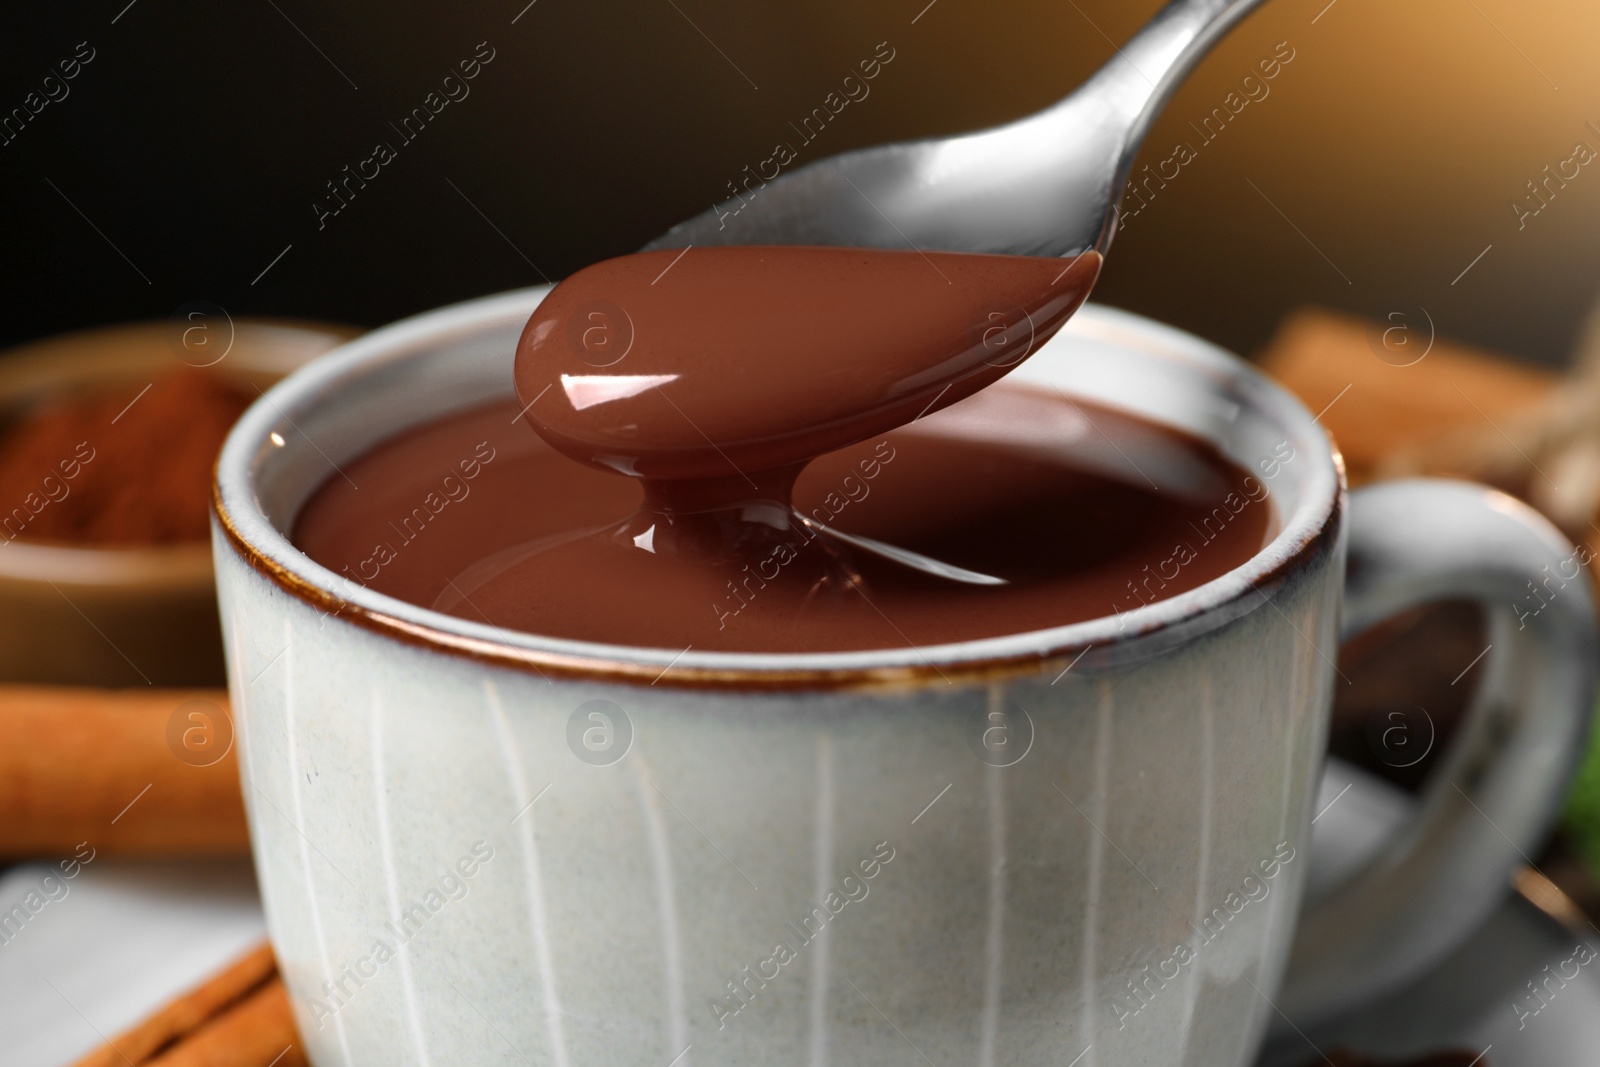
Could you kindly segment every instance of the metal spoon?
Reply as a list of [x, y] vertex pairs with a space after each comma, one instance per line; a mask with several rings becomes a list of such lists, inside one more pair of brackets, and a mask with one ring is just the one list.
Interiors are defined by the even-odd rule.
[[1154, 119], [1190, 71], [1223, 35], [1263, 0], [1171, 0], [1118, 54], [1073, 93], [1045, 110], [1012, 123], [964, 135], [871, 147], [826, 158], [775, 178], [741, 200], [727, 202], [679, 224], [646, 246], [646, 250], [699, 245], [826, 245], [1059, 256], [1109, 248], [1114, 233], [1117, 205], [1135, 154]]

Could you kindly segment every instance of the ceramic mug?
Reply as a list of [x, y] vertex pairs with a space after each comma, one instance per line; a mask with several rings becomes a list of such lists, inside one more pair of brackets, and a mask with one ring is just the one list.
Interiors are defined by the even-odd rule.
[[[1546, 827], [1582, 740], [1595, 684], [1594, 605], [1569, 543], [1529, 508], [1484, 487], [1433, 481], [1401, 482], [1345, 497], [1338, 454], [1296, 400], [1239, 360], [1182, 332], [1091, 305], [1013, 374], [1204, 437], [1252, 475], [1225, 507], [1273, 507], [1278, 534], [1244, 565], [1188, 593], [1057, 629], [940, 646], [826, 654], [762, 654], [620, 647], [512, 633], [386, 598], [310, 561], [285, 536], [306, 497], [345, 463], [408, 426], [511, 395], [514, 342], [544, 288], [449, 307], [367, 335], [295, 374], [251, 408], [230, 437], [218, 466], [214, 546], [247, 806], [269, 928], [310, 1056], [318, 1066], [522, 1063], [654, 1067], [724, 1064], [1235, 1065], [1249, 1061], [1270, 1019], [1336, 1009], [1425, 968], [1495, 905], [1510, 870]], [[1481, 600], [1493, 624], [1485, 681], [1441, 784], [1387, 854], [1307, 915], [1298, 916], [1343, 615], [1347, 635], [1417, 603], [1450, 596]], [[1525, 610], [1526, 582], [1545, 582], [1541, 611]]]

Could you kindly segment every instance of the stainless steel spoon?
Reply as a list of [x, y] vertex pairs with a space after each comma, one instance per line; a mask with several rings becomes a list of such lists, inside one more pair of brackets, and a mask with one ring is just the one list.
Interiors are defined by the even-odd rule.
[[699, 245], [828, 245], [1059, 256], [1109, 248], [1114, 232], [1117, 207], [1132, 161], [1153, 120], [1192, 69], [1219, 39], [1263, 0], [1171, 0], [1118, 54], [1073, 93], [1045, 110], [1012, 123], [964, 135], [878, 146], [832, 156], [781, 175], [737, 202], [729, 201], [678, 225], [646, 246], [646, 250]]

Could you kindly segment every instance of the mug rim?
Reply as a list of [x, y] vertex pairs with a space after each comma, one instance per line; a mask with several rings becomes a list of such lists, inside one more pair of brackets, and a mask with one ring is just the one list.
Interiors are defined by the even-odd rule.
[[463, 301], [398, 321], [337, 347], [284, 379], [253, 403], [230, 432], [216, 465], [213, 483], [214, 552], [230, 550], [265, 579], [321, 612], [413, 647], [552, 677], [693, 688], [778, 689], [896, 688], [941, 683], [986, 681], [1084, 663], [1087, 670], [1114, 659], [1147, 657], [1259, 608], [1284, 580], [1332, 549], [1343, 520], [1345, 469], [1337, 447], [1298, 399], [1244, 360], [1191, 334], [1135, 314], [1088, 302], [1062, 332], [1088, 329], [1117, 344], [1135, 345], [1169, 361], [1184, 363], [1229, 386], [1301, 444], [1316, 441], [1304, 489], [1276, 535], [1239, 566], [1183, 593], [1120, 613], [1043, 629], [943, 644], [838, 652], [701, 652], [553, 638], [465, 620], [378, 593], [311, 560], [268, 518], [256, 489], [257, 462], [274, 430], [320, 402], [324, 389], [367, 367], [456, 338], [530, 312], [552, 287], [540, 286]]

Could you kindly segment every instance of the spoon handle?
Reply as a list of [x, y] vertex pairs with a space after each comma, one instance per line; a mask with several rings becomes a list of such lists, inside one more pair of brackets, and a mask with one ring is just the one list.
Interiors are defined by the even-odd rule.
[[1121, 173], [1143, 140], [1153, 120], [1194, 67], [1234, 25], [1260, 5], [1264, 0], [1172, 0], [1134, 37], [1080, 89], [1079, 94], [1096, 96], [1121, 117], [1127, 131]]

